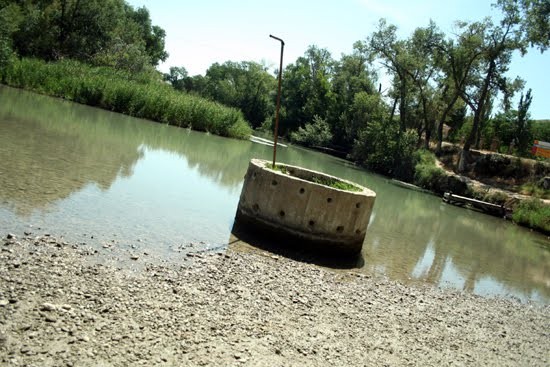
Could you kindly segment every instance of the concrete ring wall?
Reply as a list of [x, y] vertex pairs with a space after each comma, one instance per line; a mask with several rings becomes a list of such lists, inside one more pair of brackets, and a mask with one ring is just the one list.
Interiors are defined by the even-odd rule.
[[[277, 164], [278, 167], [285, 167], [287, 173], [271, 169], [271, 163], [264, 160], [252, 159], [247, 170], [236, 215], [236, 221], [263, 228], [270, 229], [278, 233], [290, 235], [312, 243], [324, 249], [334, 250], [338, 252], [351, 252], [356, 253], [361, 250], [376, 195], [373, 191], [351, 182], [319, 172], [284, 164]], [[346, 182], [358, 188], [357, 192], [337, 189], [313, 182], [314, 176]]]

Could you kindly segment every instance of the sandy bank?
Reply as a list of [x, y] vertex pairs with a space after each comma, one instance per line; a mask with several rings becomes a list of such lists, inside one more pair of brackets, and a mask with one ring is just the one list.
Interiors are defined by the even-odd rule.
[[141, 257], [134, 262], [141, 265], [138, 272], [99, 264], [92, 258], [105, 255], [49, 237], [16, 238], [0, 240], [0, 365], [7, 366], [154, 366], [380, 366], [387, 365], [438, 366], [443, 365], [546, 366], [549, 360], [548, 344], [550, 340], [550, 307], [482, 297], [428, 287], [410, 287], [389, 280], [348, 273], [336, 273], [284, 258], [241, 253], [213, 254], [193, 259], [193, 266], [146, 264], [146, 258]]

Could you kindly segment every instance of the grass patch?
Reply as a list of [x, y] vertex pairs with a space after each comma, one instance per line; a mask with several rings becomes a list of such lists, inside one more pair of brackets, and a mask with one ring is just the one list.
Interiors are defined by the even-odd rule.
[[273, 164], [268, 162], [265, 165], [265, 167], [273, 170], [278, 171], [284, 174], [289, 174], [287, 167], [282, 165], [278, 165], [276, 164], [273, 168]]
[[547, 233], [550, 233], [550, 206], [546, 205], [541, 201], [537, 199], [532, 199], [530, 200], [522, 201], [515, 209], [512, 217], [514, 222], [525, 225], [535, 229], [541, 230]]
[[203, 131], [222, 136], [246, 139], [253, 132], [240, 111], [200, 97], [177, 91], [162, 81], [157, 73], [132, 74], [106, 67], [94, 67], [72, 60], [64, 60], [53, 63], [32, 59], [23, 58], [14, 60], [0, 70], [0, 81], [4, 84], [101, 108], [137, 117], [177, 126], [191, 128], [198, 131]]
[[[315, 183], [341, 190], [356, 192], [362, 191], [362, 189], [354, 185], [338, 179], [334, 178], [327, 177], [321, 176], [314, 176], [311, 181]], [[287, 166], [281, 165], [276, 164], [274, 168], [271, 162], [266, 162], [265, 167], [272, 170], [278, 171], [284, 174], [292, 175], [292, 172], [288, 170]]]
[[315, 183], [341, 190], [356, 192], [362, 191], [362, 189], [352, 184], [333, 178], [321, 176], [314, 176], [312, 180]]
[[529, 182], [521, 186], [520, 191], [521, 194], [527, 195], [542, 199], [550, 199], [550, 190], [546, 190], [541, 187], [535, 183], [531, 182]]

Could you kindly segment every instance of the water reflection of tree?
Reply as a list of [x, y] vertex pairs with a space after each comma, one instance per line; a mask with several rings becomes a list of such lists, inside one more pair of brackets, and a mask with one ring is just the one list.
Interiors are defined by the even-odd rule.
[[[426, 271], [418, 276], [422, 279], [436, 284], [441, 282], [446, 267], [450, 262], [463, 279], [463, 288], [468, 291], [472, 291], [479, 280], [486, 278], [492, 279], [509, 289], [527, 295], [537, 290], [544, 298], [550, 299], [550, 251], [541, 250], [537, 245], [538, 240], [541, 244], [548, 241], [542, 236], [528, 234], [523, 228], [512, 226], [500, 219], [488, 217], [443, 204], [436, 198], [432, 200], [420, 197], [417, 193], [402, 190], [378, 198], [375, 207], [375, 215], [384, 220], [377, 220], [369, 229], [365, 246], [366, 263], [382, 265], [390, 276], [402, 279], [411, 278], [416, 267], [429, 250], [433, 255], [433, 259]], [[403, 238], [408, 238], [407, 243], [403, 243]], [[376, 248], [374, 243], [381, 243]]]
[[[1, 160], [0, 197], [20, 215], [29, 215], [34, 209], [45, 208], [51, 203], [64, 198], [92, 183], [104, 190], [108, 189], [116, 177], [130, 175], [136, 162], [142, 157], [143, 153], [134, 147], [123, 146], [110, 135], [89, 134], [83, 135], [75, 127], [72, 121], [79, 118], [78, 111], [73, 105], [22, 92], [0, 90], [0, 134], [2, 143], [0, 149]], [[19, 128], [23, 123], [25, 128]]]
[[[109, 188], [117, 177], [131, 175], [136, 164], [143, 156], [143, 149], [156, 149], [168, 151], [178, 155], [200, 174], [231, 190], [236, 190], [241, 183], [249, 161], [253, 157], [271, 159], [272, 149], [266, 146], [223, 138], [135, 119], [129, 117], [8, 88], [0, 87], [0, 200], [14, 206], [18, 213], [25, 214], [66, 197], [92, 183], [105, 190]], [[465, 280], [465, 289], [471, 289], [478, 280], [484, 277], [490, 277], [510, 288], [527, 294], [534, 290], [539, 291], [545, 298], [550, 298], [550, 252], [537, 249], [535, 241], [549, 242], [542, 237], [528, 235], [523, 229], [506, 225], [502, 220], [479, 216], [473, 213], [445, 205], [436, 197], [431, 198], [387, 184], [383, 178], [344, 165], [341, 161], [306, 150], [279, 148], [278, 161], [322, 171], [360, 183], [377, 191], [378, 195], [373, 215], [376, 219], [369, 229], [365, 246], [365, 263], [382, 265], [390, 276], [397, 278], [410, 277], [419, 261], [426, 253], [431, 243], [434, 258], [427, 273], [420, 276], [434, 282], [440, 282], [446, 265], [450, 260]], [[25, 124], [25, 129], [13, 128], [12, 124]]]

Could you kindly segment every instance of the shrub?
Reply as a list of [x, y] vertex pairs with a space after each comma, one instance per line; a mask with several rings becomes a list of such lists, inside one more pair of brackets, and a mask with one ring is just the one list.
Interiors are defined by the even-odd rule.
[[303, 128], [299, 127], [298, 131], [291, 133], [290, 137], [293, 142], [303, 145], [311, 147], [320, 146], [325, 146], [330, 143], [332, 139], [332, 135], [329, 124], [322, 118], [316, 115], [315, 114], [313, 122], [307, 123]]
[[547, 233], [550, 233], [550, 206], [537, 199], [529, 199], [531, 200], [522, 201], [515, 209], [512, 217], [514, 222], [528, 226], [532, 228], [541, 230]]
[[419, 186], [437, 192], [441, 191], [440, 187], [443, 179], [445, 178], [446, 174], [443, 169], [436, 166], [436, 159], [433, 153], [424, 149], [414, 152], [413, 158], [415, 163], [414, 183]]
[[400, 132], [398, 124], [387, 122], [372, 122], [367, 125], [367, 128], [361, 131], [355, 141], [351, 157], [359, 163], [374, 171], [391, 177], [395, 177], [407, 181], [412, 181], [414, 174], [414, 163], [413, 155], [416, 145], [416, 133], [412, 131]]

